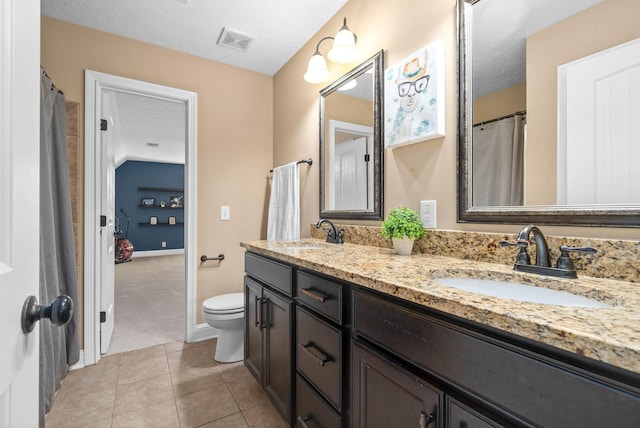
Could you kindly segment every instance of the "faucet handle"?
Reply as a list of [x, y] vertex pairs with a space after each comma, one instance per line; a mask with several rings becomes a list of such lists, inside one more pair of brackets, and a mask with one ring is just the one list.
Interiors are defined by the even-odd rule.
[[523, 264], [527, 264], [527, 265], [531, 263], [530, 257], [527, 251], [528, 245], [529, 245], [528, 241], [522, 240], [518, 240], [517, 242], [513, 242], [502, 240], [498, 242], [501, 247], [508, 246], [512, 246], [519, 247], [519, 252], [516, 259], [516, 263]]
[[561, 269], [570, 270], [574, 270], [574, 266], [573, 262], [568, 253], [571, 252], [575, 252], [585, 254], [593, 254], [597, 253], [597, 250], [591, 247], [570, 247], [564, 245], [560, 246], [561, 254], [557, 261], [557, 268]]

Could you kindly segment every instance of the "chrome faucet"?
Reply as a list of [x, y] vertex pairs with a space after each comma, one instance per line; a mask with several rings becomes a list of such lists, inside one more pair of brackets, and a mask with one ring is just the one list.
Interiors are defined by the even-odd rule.
[[[568, 247], [564, 245], [560, 247], [561, 254], [558, 259], [556, 267], [552, 267], [548, 245], [544, 236], [540, 229], [534, 225], [527, 225], [519, 233], [516, 242], [500, 241], [500, 246], [516, 246], [520, 249], [514, 266], [514, 270], [522, 271], [531, 273], [568, 278], [577, 278], [577, 274], [572, 261], [567, 254], [570, 252], [576, 252], [586, 254], [593, 254], [597, 252], [594, 248], [588, 247]], [[533, 234], [533, 241], [536, 247], [536, 256], [535, 265], [532, 265], [527, 249], [531, 242], [530, 238]]]
[[327, 223], [329, 226], [329, 230], [327, 231], [327, 235], [326, 242], [330, 243], [341, 244], [343, 243], [343, 235], [344, 229], [337, 229], [332, 222], [326, 219], [320, 219], [316, 224], [316, 228], [320, 228], [323, 223]]

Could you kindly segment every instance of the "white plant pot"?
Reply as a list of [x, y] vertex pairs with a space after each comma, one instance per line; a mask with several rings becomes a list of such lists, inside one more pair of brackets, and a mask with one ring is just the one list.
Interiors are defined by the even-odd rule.
[[406, 238], [396, 238], [392, 238], [393, 247], [397, 254], [402, 255], [411, 255], [413, 246], [414, 242], [414, 239]]

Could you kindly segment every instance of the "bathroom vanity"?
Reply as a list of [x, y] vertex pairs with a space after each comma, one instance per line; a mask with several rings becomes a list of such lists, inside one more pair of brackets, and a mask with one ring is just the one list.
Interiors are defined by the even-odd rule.
[[[591, 278], [551, 279], [514, 271], [508, 266], [429, 255], [396, 256], [390, 249], [347, 244], [334, 245], [311, 239], [290, 244], [259, 241], [241, 243], [247, 250], [247, 279], [265, 287], [272, 279], [260, 276], [251, 265], [256, 257], [286, 270], [292, 291], [288, 297], [295, 309], [295, 317], [290, 317], [292, 335], [287, 345], [294, 365], [277, 375], [290, 375], [295, 381], [290, 391], [292, 413], [287, 422], [298, 427], [387, 427], [391, 426], [480, 427], [544, 426], [548, 427], [635, 426], [640, 419], [640, 303], [636, 284]], [[433, 279], [454, 276], [505, 279], [550, 288], [559, 288], [610, 304], [609, 308], [568, 307], [515, 301], [476, 294], [440, 284]], [[255, 327], [254, 310], [247, 301], [247, 332]], [[245, 363], [251, 368], [251, 358]]]

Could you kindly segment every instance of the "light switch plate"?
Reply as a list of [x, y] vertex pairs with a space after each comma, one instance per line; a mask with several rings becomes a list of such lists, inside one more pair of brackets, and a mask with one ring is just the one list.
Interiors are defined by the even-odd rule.
[[228, 206], [221, 206], [220, 209], [220, 220], [221, 220], [225, 221], [230, 220], [230, 207]]

